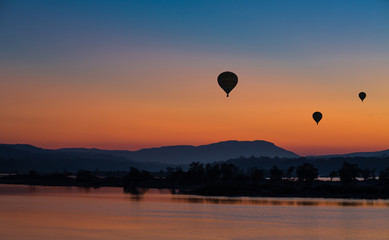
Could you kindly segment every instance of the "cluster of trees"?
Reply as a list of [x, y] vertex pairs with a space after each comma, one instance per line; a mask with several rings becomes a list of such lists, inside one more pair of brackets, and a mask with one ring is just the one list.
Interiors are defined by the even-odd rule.
[[[199, 162], [193, 162], [189, 165], [189, 169], [186, 171], [179, 167], [175, 168], [167, 168], [166, 172], [152, 173], [131, 167], [128, 173], [120, 172], [118, 176], [109, 175], [102, 177], [97, 170], [93, 172], [86, 170], [79, 170], [70, 180], [71, 172], [55, 173], [44, 176], [39, 174], [35, 171], [30, 171], [28, 175], [29, 179], [36, 180], [45, 180], [56, 181], [75, 180], [71, 184], [97, 186], [106, 185], [114, 185], [123, 186], [130, 191], [134, 191], [138, 187], [152, 187], [157, 185], [161, 187], [171, 187], [194, 186], [219, 183], [221, 184], [242, 183], [256, 183], [265, 182], [276, 183], [289, 181], [298, 182], [303, 182], [307, 184], [311, 184], [319, 177], [319, 170], [310, 163], [304, 163], [296, 167], [292, 166], [283, 170], [274, 165], [271, 169], [267, 170], [260, 168], [252, 168], [245, 170], [240, 169], [233, 164], [228, 163], [216, 164], [203, 164]], [[341, 182], [348, 184], [357, 181], [357, 178], [362, 178], [366, 181], [376, 179], [376, 169], [360, 169], [357, 164], [352, 164], [345, 161], [341, 168], [330, 173], [331, 182], [336, 177], [340, 178]], [[379, 173], [379, 178], [381, 182], [389, 182], [389, 167]]]
[[[389, 167], [380, 173], [380, 178], [378, 181], [374, 175], [374, 170], [360, 169], [357, 164], [352, 164], [345, 162], [337, 171], [333, 171], [333, 175], [340, 178], [341, 182], [317, 181], [319, 174], [319, 170], [313, 165], [309, 163], [302, 163], [296, 167], [292, 166], [284, 169], [274, 166], [267, 170], [259, 168], [253, 168], [245, 170], [239, 169], [234, 165], [226, 163], [220, 164], [202, 164], [198, 162], [193, 162], [185, 172], [180, 168], [169, 168], [165, 174], [166, 185], [173, 189], [183, 193], [207, 195], [254, 196], [295, 196], [318, 197], [347, 197], [370, 198], [389, 198]], [[357, 177], [363, 177], [365, 181], [358, 181]]]
[[[255, 183], [256, 182], [265, 181], [267, 178], [270, 182], [289, 181], [295, 181], [308, 183], [312, 183], [319, 175], [319, 170], [310, 163], [304, 163], [296, 167], [292, 166], [284, 170], [282, 170], [276, 166], [267, 171], [261, 168], [252, 168], [245, 171], [238, 169], [235, 165], [226, 163], [220, 164], [203, 164], [198, 162], [194, 162], [189, 165], [189, 170], [184, 171], [180, 168], [168, 168], [166, 176], [167, 182], [171, 185], [177, 186], [182, 185], [197, 185], [215, 183], [229, 183], [238, 181], [251, 182]], [[347, 162], [344, 162], [341, 168], [330, 173], [331, 182], [335, 177], [339, 177], [343, 183], [350, 183], [356, 181], [358, 177], [363, 177], [364, 180], [375, 179], [375, 169], [360, 169], [357, 164], [351, 164]], [[389, 173], [389, 166], [387, 169], [380, 172], [379, 178], [383, 181], [388, 179]]]
[[[76, 173], [63, 172], [65, 173], [42, 174], [32, 171], [24, 175], [20, 174], [0, 178], [0, 183], [42, 185], [94, 187], [110, 186], [123, 187], [124, 191], [134, 193], [141, 193], [144, 188], [170, 188], [175, 192], [203, 194], [208, 195], [241, 195], [264, 196], [283, 196], [354, 197], [382, 197], [389, 198], [389, 167], [379, 173], [378, 181], [374, 169], [360, 169], [357, 164], [344, 162], [340, 169], [331, 172], [330, 178], [339, 177], [341, 182], [334, 182], [316, 181], [320, 173], [315, 166], [309, 163], [302, 163], [296, 167], [292, 166], [284, 169], [274, 166], [267, 170], [259, 168], [240, 169], [231, 163], [211, 164], [204, 164], [194, 161], [185, 172], [182, 168], [169, 168], [165, 171], [152, 173], [134, 168], [130, 168], [129, 172], [105, 173], [97, 171], [80, 170]], [[366, 181], [357, 181], [361, 177]]]
[[[339, 177], [342, 182], [346, 183], [350, 183], [354, 181], [359, 177], [364, 179], [365, 180], [376, 179], [376, 170], [375, 168], [371, 169], [365, 168], [363, 169], [359, 168], [357, 164], [351, 164], [347, 162], [344, 162], [342, 168], [337, 171], [332, 171], [330, 174], [331, 180], [335, 177]], [[387, 181], [389, 177], [389, 167], [379, 172], [379, 176], [380, 181]]]
[[193, 162], [189, 165], [189, 169], [185, 172], [179, 167], [174, 169], [169, 167], [167, 170], [166, 179], [168, 184], [174, 186], [207, 184], [216, 182], [220, 182], [225, 183], [230, 182], [236, 178], [239, 174], [239, 169], [235, 165], [231, 164], [214, 164], [216, 165], [206, 164], [205, 166], [201, 163], [197, 162]]

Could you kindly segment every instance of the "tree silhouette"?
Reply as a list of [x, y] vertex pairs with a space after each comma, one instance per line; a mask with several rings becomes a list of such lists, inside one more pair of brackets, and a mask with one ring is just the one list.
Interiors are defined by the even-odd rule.
[[329, 175], [329, 176], [331, 180], [332, 181], [334, 180], [332, 179], [339, 176], [338, 171], [331, 171]]
[[167, 170], [167, 175], [166, 179], [169, 185], [174, 186], [182, 184], [183, 177], [184, 171], [183, 172], [182, 168], [178, 167], [174, 169], [175, 168], [168, 167]]
[[298, 166], [296, 170], [296, 173], [299, 181], [306, 181], [304, 182], [310, 183], [314, 181], [318, 176], [318, 169], [316, 168], [311, 164], [307, 163], [303, 163], [303, 165]]
[[93, 177], [90, 171], [84, 170], [79, 170], [77, 173], [76, 178], [77, 180], [82, 182], [87, 181], [89, 181], [93, 179]]
[[372, 177], [373, 177], [373, 175], [372, 171], [367, 168], [363, 168], [365, 169], [361, 170], [361, 175], [365, 181]]
[[228, 181], [232, 181], [234, 176], [238, 173], [238, 169], [235, 165], [231, 164], [229, 164], [224, 163], [222, 164], [221, 165], [222, 180], [224, 184], [225, 183]]
[[255, 168], [250, 171], [251, 172], [250, 176], [252, 183], [256, 183], [264, 179], [264, 170], [262, 169]]
[[389, 167], [387, 167], [387, 168], [381, 171], [379, 175], [379, 178], [380, 182], [385, 183], [389, 183]]
[[38, 178], [39, 176], [39, 174], [34, 170], [30, 170], [28, 175], [30, 176], [28, 177], [34, 178]]
[[293, 173], [295, 169], [295, 167], [294, 166], [290, 166], [287, 170], [286, 175], [287, 178], [291, 178]]
[[361, 170], [358, 166], [357, 164], [351, 164], [347, 162], [344, 162], [341, 169], [338, 170], [339, 175], [340, 179], [343, 183], [351, 183], [351, 182], [356, 180], [356, 179], [360, 174]]
[[100, 186], [100, 179], [92, 174], [90, 171], [86, 170], [80, 170], [77, 172], [76, 179], [80, 185], [85, 186], [92, 186], [96, 187]]
[[203, 182], [204, 174], [204, 167], [202, 163], [198, 162], [192, 162], [189, 166], [189, 168], [186, 174], [184, 174], [186, 184], [192, 185], [199, 184]]
[[205, 182], [209, 184], [209, 183], [213, 183], [217, 182], [221, 175], [220, 164], [212, 165], [208, 163], [205, 168]]
[[273, 181], [280, 181], [282, 179], [283, 173], [278, 167], [274, 165], [270, 170], [270, 180]]

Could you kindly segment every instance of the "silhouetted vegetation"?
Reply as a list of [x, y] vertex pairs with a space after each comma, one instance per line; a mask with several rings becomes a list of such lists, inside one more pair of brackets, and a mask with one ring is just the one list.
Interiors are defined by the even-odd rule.
[[123, 187], [125, 192], [136, 193], [141, 193], [143, 188], [147, 188], [148, 184], [154, 179], [150, 173], [146, 171], [141, 171], [135, 168], [131, 167], [129, 172], [128, 175], [124, 176], [123, 179]]
[[389, 167], [384, 170], [380, 172], [379, 177], [380, 182], [384, 183], [385, 184], [389, 184]]
[[[166, 171], [150, 172], [131, 167], [129, 171], [111, 172], [80, 170], [75, 173], [71, 173], [65, 170], [61, 173], [41, 174], [36, 171], [32, 170], [26, 174], [17, 174], [0, 177], [0, 183], [61, 186], [97, 187], [111, 186], [122, 187], [125, 192], [140, 194], [147, 188], [162, 188], [171, 189], [173, 193], [199, 194], [206, 195], [245, 196], [270, 196], [301, 197], [332, 197], [355, 198], [389, 198], [389, 167], [379, 172], [379, 180], [375, 176], [375, 169], [361, 168], [356, 164], [344, 162], [339, 169], [331, 171], [329, 175], [331, 181], [318, 180], [319, 170], [313, 164], [304, 162], [296, 166], [289, 166], [283, 169], [274, 164], [270, 169], [257, 168], [241, 169], [230, 163], [203, 164], [199, 162], [192, 162], [186, 171], [179, 167], [173, 168], [167, 168]], [[339, 176], [340, 181], [332, 181]]]
[[297, 176], [299, 181], [303, 181], [308, 183], [312, 183], [318, 176], [319, 174], [318, 169], [313, 166], [313, 165], [308, 163], [304, 163], [303, 165], [297, 167], [296, 172]]
[[329, 176], [331, 180], [332, 182], [334, 178], [339, 176], [338, 171], [331, 171], [329, 175]]
[[340, 179], [343, 183], [350, 183], [356, 180], [356, 178], [360, 176], [361, 170], [358, 166], [357, 164], [351, 164], [347, 162], [344, 162], [342, 168], [338, 170], [338, 172]]
[[274, 165], [270, 170], [270, 180], [273, 182], [281, 181], [283, 176], [283, 172], [276, 166]]
[[265, 180], [265, 171], [262, 169], [252, 168], [249, 172], [251, 179], [252, 183], [254, 184], [259, 182]]

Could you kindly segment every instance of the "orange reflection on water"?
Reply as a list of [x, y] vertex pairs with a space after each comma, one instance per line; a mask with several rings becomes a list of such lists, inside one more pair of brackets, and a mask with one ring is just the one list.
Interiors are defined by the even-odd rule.
[[224, 240], [233, 239], [237, 240], [272, 239], [328, 239], [385, 240], [389, 235], [389, 205], [387, 200], [308, 199], [291, 198], [209, 197], [170, 194], [167, 190], [151, 190], [139, 195], [126, 194], [119, 188], [84, 189], [73, 187], [39, 187], [0, 185], [0, 239], [34, 240], [49, 239], [63, 240], [68, 239], [86, 240], [105, 239], [169, 240], [173, 239], [206, 240]]

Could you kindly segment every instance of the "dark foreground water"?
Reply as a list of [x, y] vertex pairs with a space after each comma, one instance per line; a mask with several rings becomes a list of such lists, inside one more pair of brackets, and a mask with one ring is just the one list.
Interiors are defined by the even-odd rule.
[[338, 239], [385, 240], [389, 239], [389, 200], [296, 199], [292, 198], [250, 198], [246, 197], [236, 198], [208, 197], [181, 195], [172, 195], [166, 191], [152, 190], [142, 195], [134, 195], [123, 193], [121, 188], [84, 189], [75, 187], [39, 187], [8, 185], [0, 185], [0, 239], [9, 240], [15, 239], [20, 240], [63, 240], [74, 239], [78, 240], [95, 239], [157, 240], [190, 239], [218, 240], [231, 239], [287, 239], [319, 239], [334, 240]]

